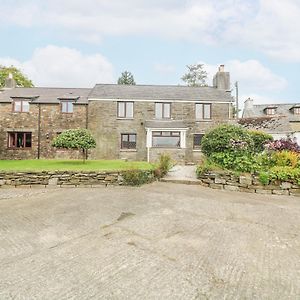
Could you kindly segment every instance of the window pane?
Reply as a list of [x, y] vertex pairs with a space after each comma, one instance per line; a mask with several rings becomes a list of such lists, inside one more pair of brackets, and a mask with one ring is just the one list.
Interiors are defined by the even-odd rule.
[[201, 141], [204, 135], [205, 134], [194, 134], [194, 148], [200, 148], [201, 144]]
[[67, 102], [62, 102], [61, 106], [62, 104], [62, 111], [63, 113], [67, 113]]
[[122, 134], [121, 137], [122, 141], [128, 141], [128, 135], [126, 134]]
[[123, 102], [118, 102], [118, 117], [125, 117], [125, 103]]
[[25, 112], [29, 112], [29, 101], [22, 101], [22, 111]]
[[67, 108], [68, 106], [67, 111], [69, 113], [73, 113], [73, 102], [67, 102]]
[[31, 133], [26, 133], [25, 136], [26, 136], [25, 147], [31, 147]]
[[196, 116], [196, 119], [202, 119], [203, 117], [203, 104], [196, 104], [195, 112]]
[[126, 117], [129, 118], [133, 118], [133, 102], [126, 102]]
[[9, 133], [9, 147], [13, 147], [12, 148], [16, 147], [15, 140], [15, 133]]
[[129, 142], [136, 142], [136, 135], [134, 134], [130, 134], [129, 137]]
[[17, 112], [21, 112], [21, 101], [15, 101], [14, 104], [14, 111]]
[[162, 117], [166, 118], [170, 118], [171, 110], [171, 104], [169, 103], [165, 103], [164, 106], [164, 116]]
[[211, 105], [209, 104], [204, 104], [204, 119], [210, 119], [211, 117]]
[[162, 103], [155, 103], [155, 118], [160, 119], [163, 117], [162, 113], [162, 109], [163, 109], [162, 107]]
[[17, 133], [17, 143], [16, 147], [19, 148], [23, 148], [24, 146], [24, 133]]
[[160, 135], [165, 136], [171, 136], [171, 132], [167, 131], [164, 131], [160, 133], [162, 134]]

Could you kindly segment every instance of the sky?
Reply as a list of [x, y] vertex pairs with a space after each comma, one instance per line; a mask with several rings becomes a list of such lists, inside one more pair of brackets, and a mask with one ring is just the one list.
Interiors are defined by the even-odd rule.
[[212, 86], [212, 78], [220, 64], [225, 64], [225, 70], [230, 72], [232, 89], [234, 95], [234, 83], [238, 80], [240, 104], [249, 97], [254, 99], [254, 103], [287, 103], [300, 102], [300, 0], [174, 0], [48, 0], [0, 0], [0, 65], [13, 65], [19, 68], [38, 86], [73, 87], [92, 87], [97, 83], [115, 83], [122, 72], [126, 70], [132, 72], [137, 84], [184, 84], [181, 78], [187, 70], [186, 65], [202, 62], [208, 74], [208, 84]]

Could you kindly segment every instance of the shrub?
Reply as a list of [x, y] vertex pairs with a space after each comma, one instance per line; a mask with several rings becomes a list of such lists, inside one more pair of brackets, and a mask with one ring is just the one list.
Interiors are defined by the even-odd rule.
[[297, 166], [299, 162], [299, 154], [295, 152], [284, 150], [282, 151], [281, 151], [274, 153], [274, 156], [276, 163], [277, 166], [289, 166], [293, 168], [297, 167]]
[[300, 152], [300, 148], [298, 144], [290, 138], [284, 138], [277, 140], [268, 142], [265, 146], [266, 149], [269, 150], [280, 151], [285, 150], [289, 150], [295, 152]]
[[197, 167], [196, 170], [197, 179], [198, 178], [203, 175], [211, 171], [220, 170], [220, 167], [211, 161], [207, 159], [203, 159]]
[[124, 185], [137, 186], [139, 186], [146, 183], [152, 182], [154, 178], [153, 173], [152, 171], [148, 171], [135, 169], [130, 169], [132, 170], [127, 170], [122, 172], [123, 181]]
[[158, 165], [156, 169], [155, 174], [158, 178], [160, 178], [166, 175], [172, 166], [171, 157], [167, 154], [161, 154], [160, 156]]
[[250, 135], [254, 143], [254, 151], [257, 152], [262, 152], [264, 149], [265, 144], [269, 143], [269, 142], [273, 141], [273, 137], [270, 135], [264, 132], [255, 130], [249, 130], [248, 132]]
[[278, 180], [283, 181], [288, 181], [299, 185], [300, 183], [300, 169], [298, 168], [293, 168], [289, 166], [282, 167], [278, 166], [274, 166], [276, 167], [271, 168], [269, 172], [269, 177], [270, 181], [274, 181]]
[[261, 172], [259, 175], [259, 181], [264, 185], [268, 185], [270, 181], [269, 174], [270, 173], [265, 172]]
[[201, 146], [203, 153], [209, 157], [213, 154], [217, 153], [232, 152], [236, 154], [241, 153], [249, 152], [253, 151], [254, 147], [254, 143], [248, 131], [239, 126], [235, 125], [221, 125], [207, 133], [203, 138], [201, 144], [203, 145]]

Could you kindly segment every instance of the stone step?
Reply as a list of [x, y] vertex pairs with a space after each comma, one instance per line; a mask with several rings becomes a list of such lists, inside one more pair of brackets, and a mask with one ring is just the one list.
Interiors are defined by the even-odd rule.
[[200, 181], [199, 180], [187, 179], [177, 179], [167, 178], [163, 178], [159, 181], [163, 182], [174, 183], [178, 184], [195, 185], [201, 185]]

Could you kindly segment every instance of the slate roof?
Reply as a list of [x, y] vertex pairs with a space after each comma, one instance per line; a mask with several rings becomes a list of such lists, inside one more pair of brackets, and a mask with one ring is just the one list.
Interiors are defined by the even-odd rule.
[[247, 129], [256, 130], [261, 130], [270, 133], [285, 133], [292, 132], [292, 129], [289, 120], [286, 116], [262, 116], [264, 117], [243, 118], [238, 120], [238, 123], [243, 127]]
[[284, 116], [290, 121], [300, 121], [300, 115], [295, 115], [293, 112], [292, 108], [295, 107], [299, 107], [300, 103], [288, 103], [284, 104], [265, 104], [253, 105], [253, 107], [250, 111], [244, 110], [244, 114], [242, 114], [246, 117], [266, 117], [266, 111], [265, 113], [266, 108], [276, 108], [276, 114], [273, 116]]
[[183, 121], [177, 120], [169, 120], [171, 121], [163, 120], [152, 120], [150, 121], [146, 121], [145, 124], [145, 128], [162, 128], [166, 129], [171, 128], [169, 129], [178, 128], [187, 128]]
[[18, 88], [4, 90], [3, 92], [0, 92], [0, 102], [11, 102], [15, 98], [31, 98], [33, 103], [58, 103], [61, 101], [58, 99], [70, 99], [75, 100], [76, 103], [80, 104], [84, 104], [88, 103], [88, 96], [92, 89], [86, 88], [56, 88], [40, 87], [26, 88], [22, 88], [16, 87]]
[[150, 100], [189, 101], [217, 101], [232, 102], [233, 100], [229, 91], [222, 90], [212, 87], [195, 87], [168, 85], [128, 85], [106, 84], [96, 84], [89, 95], [89, 99], [109, 99], [132, 100]]

